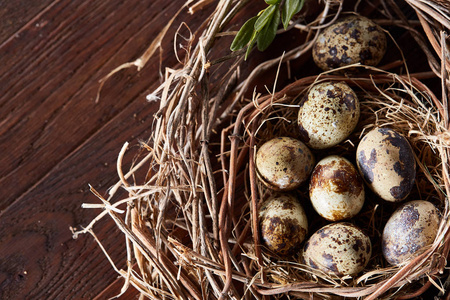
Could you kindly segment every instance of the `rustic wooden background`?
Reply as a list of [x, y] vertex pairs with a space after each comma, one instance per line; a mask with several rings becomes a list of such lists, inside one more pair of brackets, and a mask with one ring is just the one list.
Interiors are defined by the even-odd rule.
[[[95, 103], [99, 80], [119, 65], [138, 58], [184, 1], [96, 0], [92, 1], [45, 0], [37, 1], [0, 1], [0, 274], [0, 299], [104, 299], [117, 295], [123, 281], [116, 281], [117, 275], [90, 235], [82, 235], [75, 241], [68, 227], [86, 225], [100, 211], [80, 208], [83, 202], [98, 203], [89, 191], [88, 183], [103, 194], [117, 180], [115, 162], [123, 143], [130, 142], [132, 154], [125, 159], [129, 165], [140, 139], [149, 138], [153, 115], [158, 105], [146, 103], [145, 96], [161, 82], [159, 70], [163, 67], [176, 65], [176, 61], [172, 51], [173, 35], [182, 19], [197, 26], [210, 10], [202, 11], [192, 16], [186, 13], [179, 18], [163, 42], [162, 65], [158, 53], [139, 74], [135, 68], [125, 70], [112, 77], [104, 86], [99, 103]], [[122, 237], [111, 222], [100, 222], [94, 229], [115, 260], [124, 263]], [[137, 293], [131, 288], [123, 298], [128, 299]]]
[[[161, 82], [160, 71], [167, 66], [174, 66], [177, 62], [173, 53], [173, 34], [182, 20], [195, 28], [214, 7], [208, 7], [192, 16], [184, 12], [176, 21], [163, 41], [163, 53], [152, 58], [140, 73], [133, 68], [119, 72], [104, 85], [99, 102], [95, 102], [100, 79], [116, 67], [139, 57], [184, 1], [136, 0], [123, 1], [111, 0], [78, 1], [60, 0], [43, 0], [39, 1], [9, 0], [0, 3], [0, 299], [106, 299], [119, 293], [122, 283], [90, 235], [82, 235], [75, 241], [69, 228], [85, 226], [101, 211], [94, 209], [81, 209], [83, 202], [98, 203], [97, 199], [89, 192], [89, 183], [103, 195], [117, 180], [115, 163], [119, 150], [127, 140], [132, 147], [125, 159], [126, 166], [130, 164], [140, 141], [149, 137], [154, 113], [158, 104], [146, 102], [145, 96]], [[98, 236], [120, 268], [125, 267], [123, 238], [112, 222], [101, 221], [94, 227]], [[122, 298], [128, 300], [138, 295], [132, 287]]]

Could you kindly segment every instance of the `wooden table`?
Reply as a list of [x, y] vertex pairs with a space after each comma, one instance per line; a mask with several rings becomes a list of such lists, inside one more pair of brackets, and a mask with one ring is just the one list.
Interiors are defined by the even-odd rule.
[[[184, 12], [174, 23], [162, 43], [163, 52], [151, 58], [144, 69], [139, 72], [132, 68], [120, 71], [105, 83], [98, 102], [95, 101], [99, 87], [99, 81], [113, 69], [140, 56], [184, 1], [95, 0], [90, 1], [42, 0], [38, 1], [3, 1], [0, 5], [0, 236], [0, 299], [105, 299], [119, 294], [122, 283], [91, 235], [81, 235], [77, 240], [73, 240], [70, 226], [79, 229], [87, 224], [99, 213], [100, 209], [81, 209], [81, 203], [99, 203], [89, 190], [89, 183], [103, 195], [117, 181], [116, 158], [123, 144], [128, 141], [132, 147], [125, 157], [125, 168], [130, 166], [134, 154], [139, 150], [138, 142], [149, 138], [153, 117], [159, 103], [148, 103], [144, 97], [161, 82], [160, 72], [166, 67], [174, 66], [177, 62], [173, 52], [173, 36], [182, 20], [195, 28], [214, 7], [210, 6], [192, 15]], [[95, 232], [119, 268], [125, 268], [125, 253], [123, 236], [111, 221], [101, 220], [95, 227]], [[138, 293], [131, 287], [122, 298], [129, 299], [136, 297]]]
[[[97, 104], [95, 100], [99, 86], [99, 80], [119, 65], [138, 58], [184, 1], [120, 1], [112, 0], [90, 1], [42, 0], [38, 1], [3, 1], [0, 6], [0, 215], [0, 299], [105, 299], [119, 293], [122, 281], [115, 282], [116, 274], [91, 235], [82, 235], [76, 240], [72, 239], [71, 226], [79, 229], [99, 213], [100, 209], [81, 209], [81, 203], [99, 203], [89, 190], [88, 183], [104, 195], [117, 180], [116, 159], [122, 145], [128, 140], [131, 150], [124, 160], [129, 167], [139, 142], [149, 137], [153, 116], [158, 104], [146, 102], [145, 96], [161, 82], [159, 71], [163, 68], [177, 64], [173, 51], [173, 37], [181, 19], [195, 25], [199, 23], [208, 11], [201, 11], [195, 15], [183, 14], [169, 31], [162, 44], [164, 52], [160, 60], [158, 52], [140, 73], [134, 68], [121, 71], [106, 82]], [[121, 268], [125, 266], [123, 238], [112, 222], [101, 222], [95, 226], [96, 233]], [[129, 299], [137, 293], [131, 288], [123, 299]]]

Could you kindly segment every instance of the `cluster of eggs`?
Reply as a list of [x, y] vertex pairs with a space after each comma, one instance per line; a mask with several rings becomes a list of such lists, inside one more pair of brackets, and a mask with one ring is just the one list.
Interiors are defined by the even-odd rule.
[[[348, 221], [362, 210], [365, 199], [365, 186], [369, 187], [378, 197], [387, 201], [396, 202], [406, 199], [413, 187], [416, 174], [414, 153], [407, 139], [395, 130], [388, 128], [376, 128], [367, 133], [358, 144], [355, 157], [356, 167], [346, 158], [335, 155], [327, 156], [316, 163], [313, 150], [328, 149], [346, 140], [359, 123], [360, 105], [356, 94], [345, 82], [323, 82], [313, 86], [300, 105], [298, 123], [300, 140], [289, 137], [279, 137], [269, 140], [259, 147], [255, 160], [257, 176], [262, 183], [275, 192], [262, 204], [259, 213], [261, 238], [266, 247], [275, 253], [282, 256], [294, 254], [308, 237], [308, 219], [299, 199], [290, 192], [297, 189], [309, 181], [309, 196], [312, 206], [319, 215], [331, 223], [312, 234], [303, 246], [303, 261], [312, 268], [337, 276], [354, 275], [362, 271], [368, 263], [372, 254], [371, 240], [364, 231]], [[386, 46], [386, 38], [381, 28], [368, 19], [357, 16], [351, 16], [326, 29], [319, 37], [313, 49], [313, 58], [318, 66], [327, 70], [359, 62], [374, 66], [382, 59]], [[400, 264], [417, 255], [418, 251], [434, 240], [439, 224], [439, 215], [435, 206], [427, 201], [418, 200], [405, 203], [394, 212], [386, 224], [381, 238], [383, 255], [390, 264]]]

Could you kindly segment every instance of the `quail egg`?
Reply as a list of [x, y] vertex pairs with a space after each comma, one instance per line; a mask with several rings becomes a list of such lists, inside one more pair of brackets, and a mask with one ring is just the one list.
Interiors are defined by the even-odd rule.
[[414, 154], [412, 149], [407, 139], [397, 132], [389, 128], [375, 128], [365, 135], [357, 147], [357, 166], [363, 178], [371, 189], [381, 198], [388, 201], [395, 202], [404, 200], [409, 194], [413, 187], [415, 181], [416, 169]]
[[281, 191], [292, 190], [297, 188], [308, 179], [315, 163], [314, 156], [306, 145], [300, 141], [296, 139], [288, 137], [279, 137], [270, 140], [263, 144], [257, 151], [255, 162], [257, 174], [258, 178], [268, 187], [272, 189]]
[[376, 24], [367, 18], [360, 16], [350, 16], [338, 21], [323, 31], [318, 37], [312, 49], [313, 58], [317, 66], [324, 70], [329, 70], [348, 65], [357, 63], [374, 66], [380, 62], [386, 51], [387, 43], [386, 36], [382, 29]]
[[344, 82], [325, 82], [313, 86], [310, 90], [305, 100], [300, 104], [300, 108], [298, 116], [298, 123], [302, 140], [314, 149], [325, 149], [336, 145], [346, 139], [355, 128], [358, 122], [360, 114], [360, 105], [357, 97], [353, 90]]
[[396, 209], [386, 224], [382, 236], [382, 251], [385, 258], [390, 264], [397, 265], [402, 263], [417, 256], [420, 250], [434, 241], [439, 227], [439, 214], [437, 209], [431, 202], [420, 200], [414, 200], [406, 203]]
[[359, 213], [364, 203], [365, 198], [364, 183], [357, 170], [350, 161], [340, 156], [332, 155], [321, 160], [314, 169], [311, 176], [309, 190], [310, 198], [314, 208], [321, 216], [330, 221], [338, 221], [351, 218]]
[[270, 196], [262, 205], [259, 212], [259, 218], [261, 237], [264, 244], [269, 249], [278, 255], [283, 256], [292, 254], [296, 251], [300, 250], [300, 245], [304, 240], [307, 234], [308, 226], [307, 218], [303, 208], [295, 196], [285, 193]]
[[342, 222], [340, 223], [334, 223], [321, 228], [311, 236], [309, 240], [305, 243], [303, 257], [306, 264], [312, 268], [320, 270], [331, 275], [343, 276], [348, 275], [354, 275], [362, 271], [366, 266], [370, 260], [372, 249], [370, 238], [359, 228], [349, 223]]

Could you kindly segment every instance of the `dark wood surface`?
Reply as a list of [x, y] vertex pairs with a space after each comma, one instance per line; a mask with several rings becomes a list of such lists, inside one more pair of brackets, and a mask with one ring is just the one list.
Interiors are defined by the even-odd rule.
[[[124, 161], [124, 169], [131, 164], [139, 142], [149, 137], [158, 103], [148, 103], [144, 97], [161, 82], [160, 72], [166, 67], [173, 67], [177, 62], [173, 53], [173, 36], [182, 20], [195, 29], [213, 9], [212, 5], [193, 15], [184, 12], [177, 18], [162, 44], [164, 50], [160, 58], [158, 52], [139, 73], [133, 68], [121, 71], [108, 80], [102, 90], [99, 103], [95, 102], [100, 80], [117, 66], [138, 58], [185, 1], [139, 0], [121, 1], [111, 0], [77, 1], [62, 0], [20, 1], [0, 1], [0, 277], [0, 299], [108, 299], [118, 294], [123, 284], [91, 236], [83, 234], [75, 241], [69, 228], [85, 226], [99, 213], [100, 209], [81, 209], [81, 203], [99, 203], [89, 190], [88, 183], [105, 196], [108, 188], [117, 181], [116, 168], [117, 155], [125, 141], [131, 144]], [[95, 225], [95, 232], [119, 268], [125, 268], [124, 236], [117, 230], [112, 221], [106, 219]], [[121, 299], [135, 299], [139, 294], [131, 287]]]
[[[95, 103], [99, 80], [116, 67], [139, 57], [184, 1], [123, 1], [109, 0], [93, 1], [44, 0], [40, 1], [1, 1], [0, 6], [0, 236], [0, 299], [106, 299], [119, 293], [122, 283], [91, 236], [83, 235], [74, 241], [69, 227], [82, 228], [101, 210], [80, 208], [82, 203], [99, 203], [89, 191], [88, 183], [104, 195], [117, 180], [115, 162], [121, 147], [128, 140], [132, 148], [125, 158], [126, 165], [130, 165], [139, 141], [148, 138], [157, 104], [146, 102], [145, 96], [161, 82], [159, 71], [163, 68], [176, 65], [176, 60], [172, 52], [173, 36], [181, 20], [187, 20], [191, 26], [198, 26], [208, 11], [202, 11], [192, 16], [186, 13], [181, 16], [163, 41], [164, 52], [161, 63], [158, 52], [140, 73], [133, 68], [119, 72], [104, 85], [99, 102]], [[123, 268], [125, 264], [123, 237], [110, 221], [96, 224], [95, 230], [114, 260]], [[138, 294], [131, 288], [123, 299], [133, 298]]]

